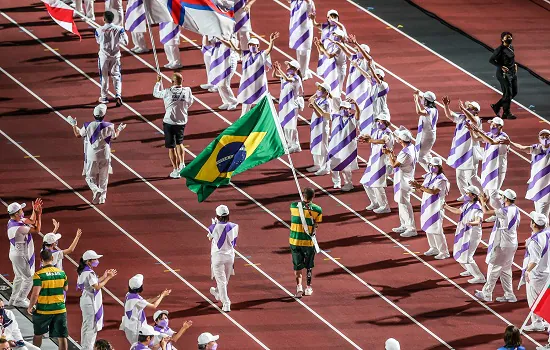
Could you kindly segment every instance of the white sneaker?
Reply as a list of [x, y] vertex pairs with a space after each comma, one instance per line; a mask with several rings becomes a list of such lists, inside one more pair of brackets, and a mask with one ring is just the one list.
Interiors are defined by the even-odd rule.
[[526, 326], [523, 329], [523, 331], [530, 332], [544, 332], [545, 330], [544, 326], [541, 322], [541, 324], [537, 324], [533, 323], [533, 324]]
[[474, 292], [475, 297], [476, 297], [481, 300], [488, 302], [492, 302], [492, 297], [489, 297], [485, 295], [482, 291], [476, 290], [475, 294]]
[[215, 86], [213, 86], [209, 88], [208, 91], [211, 92], [217, 92], [218, 90], [219, 89]]
[[299, 146], [293, 146], [295, 147], [290, 147], [289, 149], [289, 153], [296, 153], [301, 152], [301, 147]]
[[149, 49], [143, 48], [134, 48], [136, 49], [131, 51], [135, 52], [133, 53], [140, 54], [149, 52]]
[[330, 170], [326, 169], [318, 169], [320, 170], [316, 171], [314, 175], [319, 176], [328, 175], [330, 172]]
[[536, 347], [536, 350], [546, 350], [550, 349], [550, 343], [546, 344], [548, 345]]
[[225, 103], [221, 105], [218, 107], [218, 109], [223, 110], [227, 110], [229, 106], [229, 104], [225, 104]]
[[235, 110], [236, 109], [238, 104], [231, 104], [233, 105], [229, 105], [227, 109], [229, 111]]
[[428, 251], [424, 252], [424, 255], [427, 256], [435, 256], [439, 254], [439, 251], [438, 250], [434, 248], [430, 248]]
[[465, 200], [465, 196], [461, 196], [457, 198], [456, 201], [461, 202], [463, 202]]
[[100, 197], [98, 204], [100, 205], [105, 204], [106, 200], [106, 198], [104, 197]]
[[185, 163], [184, 163], [180, 164], [180, 165], [177, 170], [178, 172], [178, 173], [182, 171], [186, 166]]
[[320, 167], [316, 165], [306, 168], [306, 171], [311, 172], [316, 172], [321, 169], [320, 168]]
[[105, 104], [108, 104], [109, 102], [108, 98], [100, 97], [98, 100], [98, 102]]
[[304, 295], [307, 296], [311, 296], [313, 292], [313, 290], [311, 286], [307, 286], [304, 292]]
[[486, 281], [485, 277], [475, 277], [473, 278], [468, 280], [467, 282], [471, 284], [484, 284]]
[[28, 308], [30, 304], [30, 301], [26, 300], [23, 300], [20, 302], [11, 304], [15, 307], [26, 308]]
[[175, 69], [174, 70], [182, 68], [184, 66], [180, 63], [176, 62], [175, 64], [174, 62], [171, 66], [171, 69]]
[[485, 220], [485, 222], [495, 222], [496, 220], [496, 215], [495, 217], [494, 215], [490, 217]]
[[392, 230], [393, 232], [398, 233], [404, 233], [406, 230], [407, 229], [403, 226], [399, 226], [401, 227], [393, 228]]
[[170, 62], [164, 65], [164, 68], [171, 69], [172, 69], [172, 65]]
[[346, 184], [340, 189], [344, 192], [347, 192], [352, 191], [354, 187], [353, 184]]
[[201, 84], [200, 87], [201, 89], [206, 90], [207, 90], [213, 87], [213, 85], [209, 84]]
[[297, 285], [297, 290], [295, 296], [295, 298], [301, 298], [303, 295], [303, 289], [302, 285]]
[[214, 297], [216, 301], [219, 301], [219, 294], [218, 294], [216, 289], [215, 287], [211, 287], [210, 290], [210, 292]]
[[373, 210], [376, 214], [380, 214], [389, 213], [391, 212], [391, 209], [388, 207], [384, 208], [378, 208]]
[[501, 296], [503, 297], [497, 297], [495, 300], [498, 302], [508, 302], [513, 303], [517, 302], [517, 299], [515, 295], [511, 297]]
[[172, 178], [176, 179], [181, 177], [179, 173], [178, 169], [174, 169], [170, 174], [169, 177]]
[[341, 184], [334, 184], [333, 187], [335, 189], [341, 189], [342, 185], [341, 187]]
[[372, 203], [364, 209], [369, 210], [374, 210], [380, 207], [379, 206], [379, 205], [375, 203]]
[[438, 260], [442, 260], [446, 259], [450, 257], [450, 255], [447, 251], [447, 253], [440, 253], [434, 257], [434, 258]]
[[464, 271], [459, 274], [459, 275], [463, 277], [467, 277], [472, 276], [470, 272], [468, 271]]
[[414, 229], [409, 229], [399, 235], [402, 237], [413, 237], [418, 235], [417, 231]]
[[222, 309], [222, 311], [226, 312], [226, 313], [231, 311], [230, 306], [230, 304], [223, 304]]

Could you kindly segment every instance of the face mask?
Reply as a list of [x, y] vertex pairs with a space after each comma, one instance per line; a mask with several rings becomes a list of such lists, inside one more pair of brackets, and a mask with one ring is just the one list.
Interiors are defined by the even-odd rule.
[[343, 116], [348, 117], [350, 116], [350, 112], [348, 110], [344, 109], [343, 111], [342, 109], [342, 114]]
[[334, 20], [330, 19], [328, 19], [328, 24], [330, 25], [334, 25]]
[[167, 327], [169, 323], [169, 320], [167, 319], [163, 319], [158, 322], [158, 325], [163, 328]]
[[504, 40], [506, 44], [511, 44], [513, 39], [512, 38], [508, 38]]
[[475, 114], [478, 112], [473, 108], [467, 108], [468, 111], [473, 114]]
[[429, 168], [431, 169], [429, 170], [433, 173], [437, 173], [436, 174], [439, 172], [439, 168], [437, 166], [433, 166]]
[[542, 146], [546, 147], [550, 146], [550, 139], [546, 138], [539, 138], [539, 140]]
[[295, 70], [291, 69], [288, 69], [287, 72], [287, 74], [292, 75], [296, 74], [295, 73]]
[[464, 195], [464, 201], [466, 202], [468, 202], [473, 198], [468, 195]]
[[382, 122], [378, 122], [377, 124], [379, 129], [382, 130], [386, 129], [386, 125]]
[[317, 98], [318, 97], [322, 97], [323, 95], [323, 93], [321, 91], [317, 90], [316, 93]]
[[363, 57], [362, 53], [360, 52], [358, 52], [357, 55], [358, 59], [362, 59]]
[[216, 342], [211, 348], [211, 350], [216, 350], [218, 346], [218, 345]]
[[95, 268], [96, 267], [99, 265], [99, 261], [98, 260], [94, 260], [93, 262], [92, 260], [91, 266]]
[[490, 131], [493, 135], [497, 135], [498, 133], [498, 128], [496, 127], [492, 127], [491, 126]]
[[21, 211], [21, 215], [20, 218], [23, 219], [24, 217], [24, 213], [25, 212]]
[[149, 343], [149, 347], [152, 347], [154, 344], [154, 339], [155, 338], [151, 337], [151, 341]]
[[254, 46], [252, 46], [251, 45], [250, 50], [252, 53], [257, 53], [258, 51], [258, 47]]

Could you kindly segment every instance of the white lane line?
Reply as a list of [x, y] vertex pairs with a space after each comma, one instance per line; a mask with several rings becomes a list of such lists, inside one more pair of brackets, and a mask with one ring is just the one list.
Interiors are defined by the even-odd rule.
[[[217, 305], [213, 303], [192, 285], [144, 246], [126, 231], [71, 187], [24, 148], [17, 143], [18, 148], [30, 157], [87, 204], [89, 205], [107, 220], [116, 227], [161, 264], [186, 284], [194, 291], [206, 300], [220, 312], [224, 314], [229, 319], [263, 347], [268, 348], [238, 323], [221, 310]], [[203, 230], [208, 231], [207, 227], [178, 204], [144, 178], [115, 155], [113, 153], [112, 158], [114, 159], [143, 182], [201, 227]], [[303, 307], [334, 331], [356, 349], [361, 348], [334, 326], [306, 304], [301, 299], [294, 299]], [[22, 83], [18, 81], [0, 66], [0, 71], [6, 75], [66, 122], [69, 123], [66, 117], [55, 109], [40, 97]], [[236, 251], [237, 255], [280, 289], [288, 296], [293, 297], [292, 293], [238, 251]], [[15, 143], [12, 139], [0, 129], [0, 131], [10, 142]], [[265, 210], [267, 208], [260, 206]]]

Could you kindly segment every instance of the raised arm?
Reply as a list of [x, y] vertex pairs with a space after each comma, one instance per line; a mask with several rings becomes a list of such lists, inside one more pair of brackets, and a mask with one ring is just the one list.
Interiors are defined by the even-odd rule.
[[309, 17], [312, 21], [313, 25], [316, 27], [321, 27], [322, 25], [322, 23], [318, 23], [316, 20], [316, 16], [315, 13], [313, 13], [309, 15]]
[[350, 98], [348, 98], [347, 101], [353, 105], [355, 109], [355, 114], [354, 116], [356, 120], [359, 120], [361, 111], [359, 106], [355, 100]]
[[160, 304], [163, 298], [171, 293], [171, 290], [167, 289], [165, 289], [160, 295], [154, 298], [147, 300], [148, 304], [146, 307], [150, 309], [156, 309]]
[[446, 117], [450, 120], [454, 122], [454, 119], [452, 115], [453, 112], [450, 109], [450, 105], [451, 101], [449, 97], [448, 96], [444, 96], [442, 99], [442, 100], [444, 107], [444, 113]]
[[268, 47], [265, 51], [266, 56], [270, 54], [274, 46], [274, 43], [275, 41], [279, 36], [280, 35], [279, 32], [275, 32], [271, 34], [270, 35], [270, 42]]
[[448, 210], [453, 213], [459, 215], [461, 214], [461, 210], [458, 208], [456, 208], [452, 207], [445, 203], [443, 207], [444, 207], [444, 209]]
[[517, 143], [510, 141], [510, 145], [514, 148], [524, 153], [529, 154], [531, 153], [531, 146], [524, 146], [518, 143]]
[[171, 337], [171, 341], [174, 343], [176, 343], [180, 338], [193, 324], [193, 322], [191, 321], [185, 321], [183, 324], [182, 328], [175, 334]]
[[236, 52], [240, 55], [242, 52], [239, 48], [235, 46], [232, 40], [227, 40], [220, 38], [218, 38], [222, 43], [230, 48]]
[[425, 116], [429, 113], [420, 105], [420, 91], [418, 90], [416, 90], [413, 96], [413, 98], [415, 103], [416, 113], [420, 116]]
[[372, 64], [372, 61], [369, 61], [368, 68], [369, 66], [369, 71], [371, 74], [371, 75], [375, 80], [378, 85], [382, 83], [382, 82], [375, 73], [374, 70], [374, 68]]
[[354, 53], [350, 51], [346, 45], [342, 42], [336, 42], [329, 38], [328, 40], [337, 45], [342, 49], [345, 54], [349, 57], [354, 54]]
[[76, 233], [76, 235], [71, 244], [68, 248], [63, 250], [63, 255], [69, 255], [74, 252], [75, 249], [77, 245], [82, 234], [82, 230], [79, 228]]
[[479, 198], [481, 205], [482, 210], [485, 215], [495, 215], [495, 211], [488, 200], [488, 198], [483, 194], [479, 196]]
[[311, 96], [308, 101], [309, 102], [308, 106], [314, 109], [315, 113], [318, 115], [327, 119], [330, 119], [330, 113], [328, 112], [323, 111], [317, 104], [315, 101], [315, 96]]
[[102, 289], [108, 282], [111, 279], [117, 275], [117, 270], [113, 269], [109, 269], [111, 270], [106, 270], [103, 276], [100, 278], [98, 283], [92, 286], [96, 291]]

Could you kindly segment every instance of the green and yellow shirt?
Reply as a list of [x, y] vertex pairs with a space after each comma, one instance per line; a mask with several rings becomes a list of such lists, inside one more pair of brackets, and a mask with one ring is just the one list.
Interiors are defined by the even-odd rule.
[[[304, 231], [298, 207], [298, 202], [294, 202], [290, 204], [291, 217], [290, 236], [289, 241], [290, 245], [299, 246], [308, 246], [312, 247], [313, 243], [310, 236], [306, 233]], [[303, 209], [309, 233], [312, 234], [314, 227], [314, 223], [318, 223], [322, 222], [322, 208], [316, 204], [310, 203], [307, 205], [312, 209]]]
[[67, 277], [64, 271], [50, 265], [48, 265], [43, 267], [33, 275], [33, 286], [41, 287], [36, 306], [36, 314], [59, 314], [67, 312], [66, 311], [64, 289], [68, 284]]

